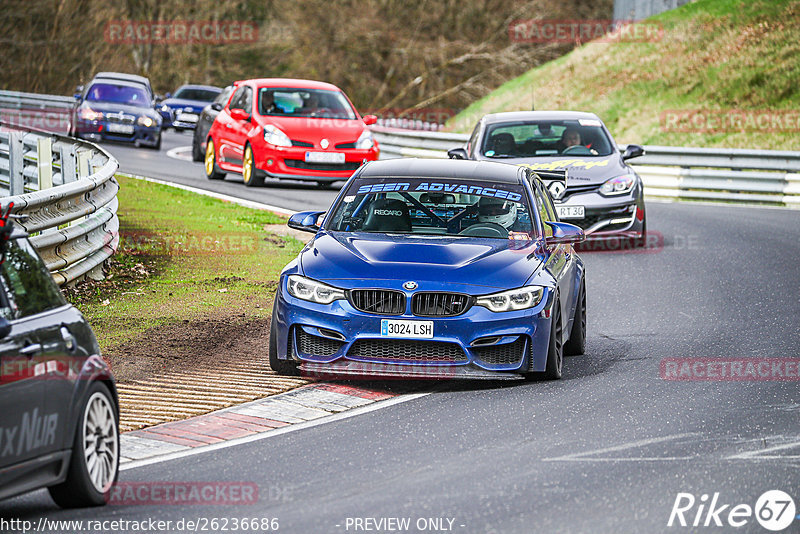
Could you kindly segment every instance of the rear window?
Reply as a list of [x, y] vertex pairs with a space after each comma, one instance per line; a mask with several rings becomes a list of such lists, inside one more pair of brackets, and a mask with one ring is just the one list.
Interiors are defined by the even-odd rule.
[[196, 88], [179, 88], [173, 96], [172, 98], [207, 102], [212, 102], [219, 95], [220, 91], [216, 90]]

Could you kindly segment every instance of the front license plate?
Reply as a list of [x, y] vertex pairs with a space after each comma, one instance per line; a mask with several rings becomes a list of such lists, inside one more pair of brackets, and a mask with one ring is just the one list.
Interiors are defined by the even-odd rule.
[[109, 133], [115, 133], [130, 134], [134, 132], [134, 126], [132, 125], [110, 123], [106, 126]]
[[402, 338], [430, 339], [433, 338], [433, 321], [418, 321], [396, 320], [383, 319], [381, 322], [381, 336], [385, 337]]
[[311, 152], [309, 151], [305, 153], [305, 162], [310, 163], [320, 163], [345, 164], [345, 154], [338, 152]]
[[581, 219], [585, 217], [585, 206], [568, 205], [557, 206], [559, 219]]
[[194, 123], [198, 121], [198, 116], [194, 114], [183, 113], [179, 113], [181, 114], [178, 114], [176, 120], [181, 121]]

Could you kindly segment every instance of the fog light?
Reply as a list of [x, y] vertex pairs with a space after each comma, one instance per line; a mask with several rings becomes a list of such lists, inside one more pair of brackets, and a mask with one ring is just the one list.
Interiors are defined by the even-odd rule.
[[274, 165], [273, 164], [273, 160], [272, 159], [268, 159], [267, 161], [267, 165], [270, 166]]

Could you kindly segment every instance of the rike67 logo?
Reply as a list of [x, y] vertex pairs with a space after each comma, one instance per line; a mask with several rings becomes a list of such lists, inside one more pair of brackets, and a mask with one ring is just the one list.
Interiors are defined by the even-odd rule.
[[678, 493], [670, 514], [667, 526], [693, 527], [692, 532], [698, 527], [726, 527], [740, 528], [753, 523], [753, 519], [766, 530], [776, 532], [787, 529], [797, 519], [800, 524], [800, 516], [796, 517], [797, 511], [795, 503], [790, 495], [780, 490], [765, 491], [757, 500], [754, 507], [744, 503], [736, 504], [725, 503], [717, 491], [713, 495], [703, 494], [699, 499], [690, 493]]

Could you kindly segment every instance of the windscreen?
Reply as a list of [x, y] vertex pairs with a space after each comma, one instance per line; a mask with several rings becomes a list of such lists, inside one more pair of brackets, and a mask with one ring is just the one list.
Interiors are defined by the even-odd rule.
[[481, 154], [494, 159], [550, 156], [557, 155], [606, 156], [613, 152], [613, 146], [598, 119], [580, 119], [578, 120], [560, 120], [520, 121], [487, 125], [481, 148]]
[[89, 89], [86, 96], [86, 101], [109, 102], [144, 107], [150, 107], [150, 101], [145, 90], [143, 88], [125, 85], [118, 85], [110, 83], [95, 83]]
[[258, 109], [260, 115], [270, 115], [306, 118], [311, 117], [345, 119], [356, 119], [356, 114], [349, 102], [341, 92], [328, 90], [280, 88], [260, 88], [258, 95]]
[[500, 239], [535, 239], [527, 193], [521, 185], [483, 181], [435, 178], [360, 178], [352, 181], [336, 206], [327, 226], [327, 230], [342, 232], [365, 232], [474, 237]]
[[220, 91], [208, 89], [198, 88], [182, 87], [177, 90], [173, 97], [177, 99], [191, 100], [207, 102], [212, 102], [219, 95]]

